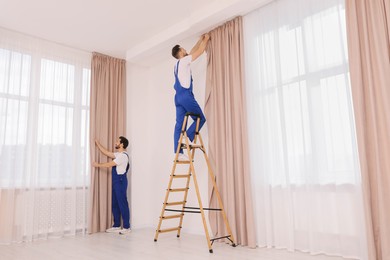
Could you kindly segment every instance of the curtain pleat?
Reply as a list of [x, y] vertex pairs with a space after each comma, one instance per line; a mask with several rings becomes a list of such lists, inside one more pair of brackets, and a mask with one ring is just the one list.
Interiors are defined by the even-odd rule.
[[363, 184], [364, 204], [368, 237], [369, 260], [385, 260], [390, 259], [390, 205], [389, 201], [390, 195], [390, 132], [390, 40], [389, 36], [390, 28], [390, 0], [347, 0], [346, 5], [349, 60], [355, 119]]
[[[207, 48], [208, 60], [206, 84], [206, 93], [205, 112], [208, 124], [209, 142], [209, 157], [216, 176], [216, 181], [233, 234], [238, 244], [256, 247], [250, 179], [247, 138], [247, 130], [243, 62], [242, 18], [238, 17], [215, 29], [210, 32], [210, 41]], [[222, 236], [227, 234], [221, 214], [210, 212], [209, 216], [212, 229], [215, 236]], [[218, 207], [216, 196], [210, 185], [209, 189], [210, 203], [211, 207]]]
[[[125, 135], [126, 119], [126, 61], [97, 53], [93, 53], [92, 61], [91, 80], [91, 102], [90, 117], [91, 125], [90, 129], [91, 161], [106, 162], [107, 158], [96, 148], [95, 143], [96, 138], [105, 147], [112, 151], [114, 150], [115, 143], [119, 136]], [[112, 226], [111, 195], [112, 187], [111, 172], [111, 168], [91, 168], [90, 198], [88, 224], [88, 233], [101, 232]]]

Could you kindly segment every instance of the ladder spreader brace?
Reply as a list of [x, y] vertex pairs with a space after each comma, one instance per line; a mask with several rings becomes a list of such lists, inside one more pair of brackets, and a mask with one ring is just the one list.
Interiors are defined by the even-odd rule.
[[[214, 241], [221, 239], [228, 239], [234, 248], [236, 246], [234, 238], [231, 231], [217, 186], [215, 181], [215, 177], [211, 168], [210, 164], [203, 142], [202, 138], [199, 132], [200, 118], [199, 114], [187, 113], [184, 119], [179, 140], [179, 144], [175, 156], [173, 166], [168, 185], [164, 201], [154, 239], [155, 243], [156, 242], [160, 233], [175, 231], [177, 231], [177, 237], [180, 237], [180, 233], [182, 228], [184, 213], [201, 213], [203, 224], [208, 246], [210, 253], [213, 253], [212, 244], [213, 246]], [[193, 161], [196, 149], [200, 149], [202, 151], [208, 167], [208, 172], [212, 182], [219, 206], [219, 208], [203, 208]], [[214, 238], [210, 238], [205, 216], [204, 210], [220, 211], [221, 212], [228, 235]], [[192, 175], [199, 206], [200, 207], [190, 207], [186, 206], [189, 187], [191, 177]], [[187, 123], [190, 116], [196, 119], [196, 129], [193, 144], [190, 143], [186, 130], [187, 128]], [[161, 229], [162, 221], [164, 220], [178, 218], [180, 219], [179, 224], [177, 227], [165, 229]], [[169, 196], [171, 192], [184, 192], [184, 197], [182, 201], [172, 202], [168, 202]], [[186, 180], [186, 188], [171, 188], [174, 180], [178, 178]], [[176, 174], [176, 169], [178, 164], [185, 164], [189, 165], [188, 172], [187, 174]], [[179, 151], [184, 148], [187, 152], [189, 160], [187, 161], [178, 161]], [[166, 212], [178, 212], [181, 214], [173, 215], [165, 215]], [[170, 209], [169, 206], [181, 206], [181, 209]], [[198, 138], [200, 143], [197, 144]]]

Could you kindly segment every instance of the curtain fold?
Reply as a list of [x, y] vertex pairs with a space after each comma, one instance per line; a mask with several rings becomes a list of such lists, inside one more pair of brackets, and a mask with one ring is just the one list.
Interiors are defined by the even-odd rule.
[[[238, 17], [215, 29], [210, 32], [211, 37], [207, 48], [208, 58], [205, 101], [205, 112], [208, 124], [209, 142], [209, 157], [216, 176], [216, 181], [233, 234], [238, 244], [256, 247], [254, 228], [248, 156], [246, 111], [245, 106], [245, 95], [243, 73], [242, 17]], [[209, 212], [210, 222], [214, 235], [225, 235], [226, 231], [221, 214]], [[217, 198], [209, 186], [210, 206], [217, 207]]]
[[[90, 141], [91, 161], [105, 162], [109, 159], [99, 151], [95, 145], [95, 139], [99, 140], [101, 144], [109, 150], [114, 151], [115, 142], [119, 136], [125, 135], [126, 121], [126, 61], [97, 53], [93, 53], [92, 61], [91, 80], [91, 91], [90, 120], [91, 124], [90, 131]], [[112, 186], [111, 177], [111, 168], [92, 168], [91, 173], [90, 196], [88, 230], [89, 233], [101, 232], [112, 226], [111, 195]]]
[[389, 201], [390, 195], [390, 75], [390, 0], [347, 0], [346, 5], [349, 60], [355, 119], [363, 184], [364, 203], [366, 216], [366, 224], [368, 231], [368, 246], [370, 259], [381, 260], [390, 259], [390, 205]]

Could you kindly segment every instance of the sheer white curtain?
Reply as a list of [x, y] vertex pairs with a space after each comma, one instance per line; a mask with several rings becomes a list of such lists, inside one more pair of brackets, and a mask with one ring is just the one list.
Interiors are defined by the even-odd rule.
[[85, 232], [89, 173], [88, 147], [90, 67], [91, 54], [20, 34], [0, 28], [0, 244], [32, 240]]
[[349, 79], [346, 38], [344, 0], [279, 0], [251, 13], [244, 17], [245, 63], [248, 107], [249, 134], [251, 157], [251, 170], [254, 194], [258, 246], [285, 248], [292, 251], [297, 250], [318, 254], [322, 253], [364, 259], [366, 255], [360, 180]]

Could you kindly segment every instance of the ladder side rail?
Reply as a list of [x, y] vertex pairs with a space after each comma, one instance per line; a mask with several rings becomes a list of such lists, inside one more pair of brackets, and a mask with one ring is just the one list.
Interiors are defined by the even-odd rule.
[[[186, 202], [187, 200], [189, 188], [191, 176], [191, 166], [190, 168], [189, 166], [187, 174], [190, 176], [187, 179], [186, 183], [186, 187], [187, 189], [184, 194], [184, 201]], [[183, 134], [186, 142], [187, 148], [188, 146], [188, 137], [186, 132], [185, 130]], [[180, 217], [179, 226], [182, 227], [183, 222], [184, 214]], [[189, 155], [189, 159], [191, 163], [194, 155], [194, 149], [191, 158]], [[177, 233], [177, 237], [180, 237], [181, 231], [181, 229], [179, 229]], [[186, 204], [183, 204], [182, 207], [182, 211], [184, 211]], [[181, 144], [180, 140], [179, 143], [180, 144]]]
[[[222, 214], [224, 222], [228, 232], [231, 237], [231, 239], [233, 242], [233, 246], [235, 246], [235, 240], [228, 221], [224, 207], [222, 201], [220, 194], [218, 190], [216, 182], [214, 173], [213, 173], [211, 165], [207, 155], [206, 152], [203, 152], [204, 157], [206, 161], [208, 167], [209, 175], [211, 179], [213, 185], [214, 191], [217, 197], [218, 204]], [[201, 145], [204, 147], [204, 144], [201, 136], [200, 133], [198, 134]]]
[[[159, 220], [158, 227], [157, 227], [154, 239], [154, 241], [157, 241], [159, 235], [159, 231], [161, 228], [162, 223], [164, 214], [167, 204], [173, 180], [173, 176], [175, 173], [177, 165], [180, 148], [180, 145], [177, 146], [176, 152], [172, 169], [169, 182], [164, 201]], [[179, 145], [180, 144], [183, 137], [183, 132], [185, 132], [186, 124], [187, 126], [188, 117], [185, 117], [184, 121], [183, 122], [182, 129], [179, 141]]]
[[177, 164], [175, 160], [171, 174], [168, 185], [168, 188], [167, 188], [165, 197], [161, 212], [158, 226], [156, 230], [154, 241], [157, 241], [159, 233], [159, 231], [161, 228], [162, 223], [164, 214], [167, 204], [173, 180], [173, 175], [175, 172]]
[[[186, 131], [184, 131], [184, 136], [186, 144], [188, 156], [189, 160], [192, 161], [195, 155], [195, 149], [192, 149], [190, 152], [188, 138]], [[186, 185], [187, 190], [184, 195], [184, 201], [187, 201], [189, 187], [190, 181], [190, 176], [187, 180]], [[180, 219], [179, 227], [180, 226], [182, 226], [183, 222], [184, 214]], [[199, 116], [197, 120], [196, 131], [197, 131], [199, 124]], [[188, 174], [191, 175], [191, 165], [188, 170]], [[181, 230], [178, 230], [177, 237], [180, 237]], [[182, 207], [182, 211], [184, 211], [186, 206], [187, 205], [183, 205]], [[187, 113], [186, 116], [187, 121], [190, 114]], [[196, 134], [195, 137], [194, 141], [196, 141]], [[181, 143], [179, 140], [179, 144], [181, 144]], [[192, 153], [191, 155], [189, 154]], [[183, 128], [182, 129], [183, 131]]]
[[212, 253], [212, 247], [209, 233], [205, 216], [201, 199], [201, 197], [198, 185], [196, 174], [194, 170], [193, 162], [191, 161], [190, 160], [190, 165], [193, 175], [193, 180], [195, 188], [198, 201], [201, 214], [206, 237], [210, 253], [211, 251]]

